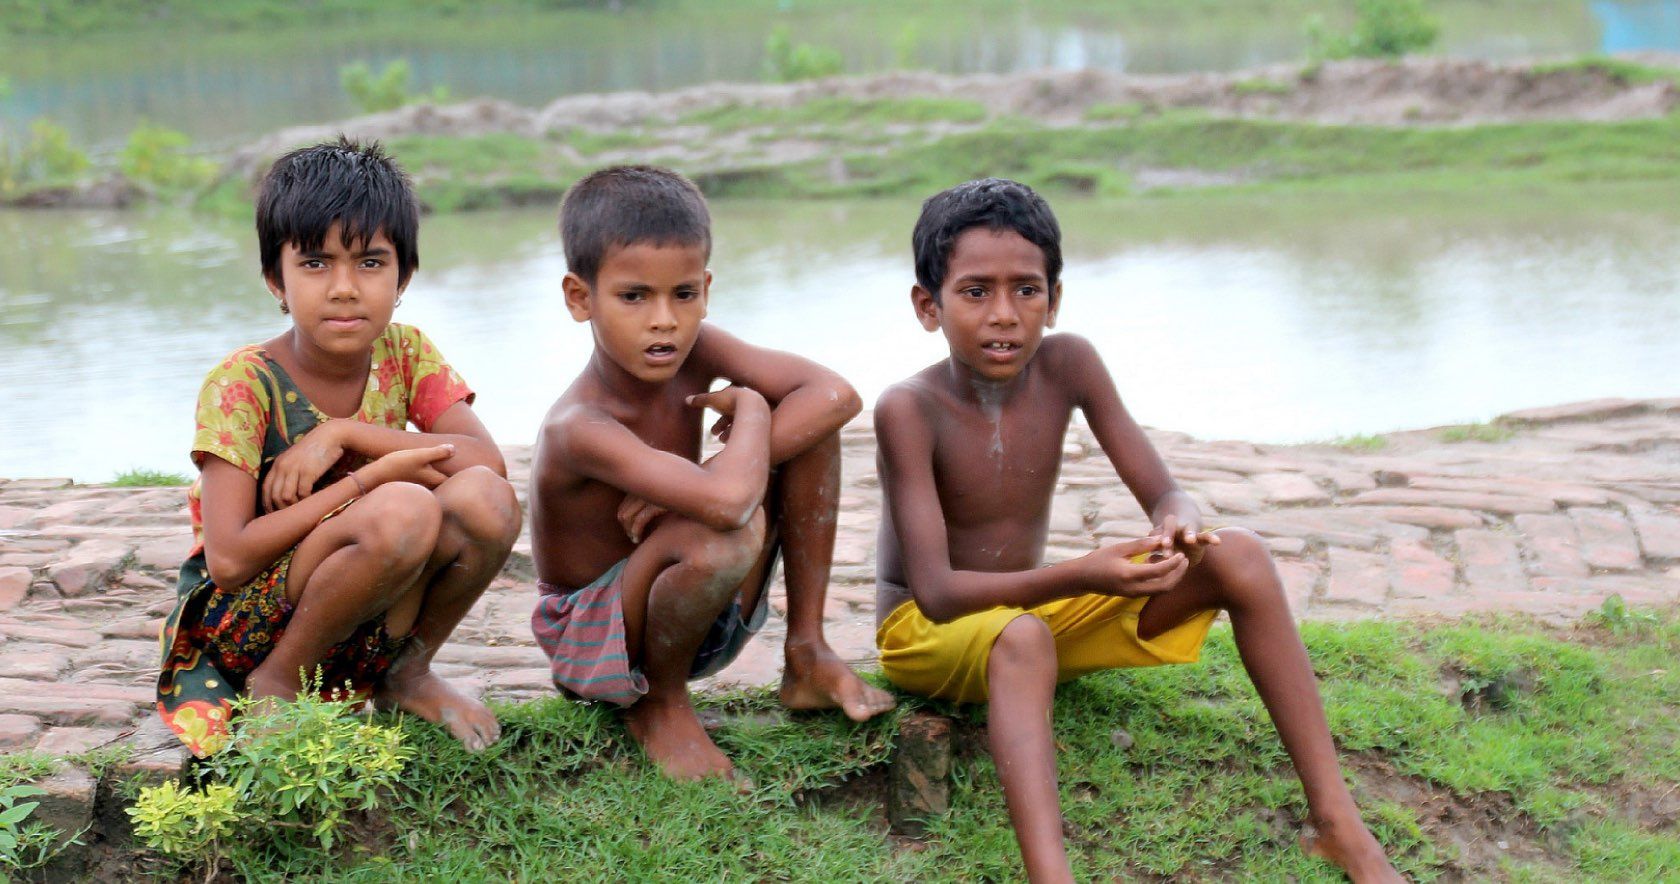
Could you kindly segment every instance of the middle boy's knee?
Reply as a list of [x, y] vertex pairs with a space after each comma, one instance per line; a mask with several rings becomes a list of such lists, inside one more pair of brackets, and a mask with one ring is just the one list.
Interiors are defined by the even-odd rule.
[[720, 531], [686, 519], [679, 525], [670, 526], [682, 529], [678, 546], [677, 555], [684, 568], [707, 575], [733, 588], [743, 579], [762, 553], [766, 534], [766, 518], [761, 506], [742, 528]]

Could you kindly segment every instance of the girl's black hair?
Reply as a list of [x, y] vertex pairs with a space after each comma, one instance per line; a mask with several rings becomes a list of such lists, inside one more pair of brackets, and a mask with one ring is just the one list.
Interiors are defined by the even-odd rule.
[[363, 145], [341, 135], [338, 140], [295, 150], [277, 159], [260, 182], [256, 206], [256, 223], [263, 274], [277, 285], [282, 284], [278, 258], [288, 242], [304, 252], [320, 249], [331, 226], [338, 222], [343, 246], [367, 242], [382, 231], [395, 248], [400, 285], [405, 285], [418, 265], [417, 240], [420, 212], [410, 179], [376, 141]]

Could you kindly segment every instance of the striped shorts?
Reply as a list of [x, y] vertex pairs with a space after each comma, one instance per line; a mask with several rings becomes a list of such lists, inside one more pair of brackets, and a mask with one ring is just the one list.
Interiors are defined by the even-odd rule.
[[[574, 590], [538, 581], [539, 598], [532, 616], [532, 627], [536, 640], [551, 662], [551, 676], [557, 688], [567, 696], [628, 706], [639, 700], [649, 689], [641, 669], [631, 665], [626, 644], [621, 579], [627, 560], [622, 560], [585, 587]], [[774, 557], [765, 569], [765, 583], [753, 612], [744, 619], [738, 599], [734, 601], [713, 621], [690, 666], [690, 679], [714, 675], [729, 664], [764, 623], [768, 614], [769, 582], [776, 569]]]

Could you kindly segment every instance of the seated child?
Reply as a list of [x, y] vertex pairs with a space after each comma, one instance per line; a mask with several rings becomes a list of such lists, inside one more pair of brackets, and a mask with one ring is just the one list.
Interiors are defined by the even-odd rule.
[[[752, 346], [703, 321], [711, 279], [709, 213], [699, 189], [678, 173], [651, 167], [613, 167], [594, 172], [573, 186], [564, 199], [560, 222], [567, 265], [563, 297], [574, 320], [590, 323], [595, 346], [587, 367], [548, 411], [534, 454], [530, 506], [540, 597], [532, 618], [534, 635], [550, 657], [555, 685], [570, 695], [625, 706], [629, 732], [671, 777], [731, 776], [733, 766], [707, 736], [689, 703], [686, 681], [724, 669], [765, 621], [769, 578], [779, 549], [785, 559], [788, 629], [780, 700], [793, 709], [837, 707], [859, 721], [892, 707], [890, 695], [861, 681], [830, 649], [821, 630], [836, 525], [840, 461], [839, 428], [860, 409], [859, 397], [838, 375], [796, 355]], [[726, 444], [717, 455], [699, 463], [705, 407], [724, 415], [714, 430]], [[707, 392], [720, 377], [734, 385]]]
[[485, 705], [461, 693], [429, 669], [434, 655], [502, 566], [521, 527], [521, 513], [494, 441], [469, 406], [475, 395], [420, 330], [390, 321], [417, 264], [418, 206], [408, 178], [379, 147], [340, 140], [290, 152], [276, 161], [261, 183], [256, 212], [262, 276], [291, 327], [268, 341], [239, 348], [210, 371], [200, 392], [192, 456], [201, 473], [188, 495], [197, 546], [180, 571], [178, 604], [164, 626], [157, 705], [163, 718], [197, 755], [215, 751], [225, 740], [231, 701], [240, 693], [272, 702], [295, 700], [308, 673], [318, 672], [323, 692], [342, 688], [442, 725], [471, 749], [496, 741], [499, 725]]
[[[1266, 547], [1254, 533], [1237, 528], [1204, 533], [1201, 516], [1124, 407], [1092, 344], [1074, 335], [1043, 336], [1060, 307], [1061, 233], [1049, 206], [1031, 189], [1014, 182], [988, 178], [958, 186], [927, 199], [913, 235], [916, 278], [911, 300], [922, 327], [945, 335], [951, 356], [883, 392], [874, 414], [886, 505], [878, 539], [878, 644], [886, 677], [908, 692], [959, 702], [988, 702], [989, 742], [1029, 878], [1037, 882], [1071, 879], [1063, 838], [1050, 715], [1056, 683], [1102, 669], [1194, 661], [1217, 611], [1229, 611], [1239, 652], [1304, 785], [1317, 837], [1304, 845], [1341, 866], [1357, 881], [1398, 879], [1363, 822], [1343, 782], [1311, 668]], [[1066, 430], [1075, 407], [1083, 413], [1102, 448], [1155, 525], [1151, 535], [1045, 567], [1042, 558]]]

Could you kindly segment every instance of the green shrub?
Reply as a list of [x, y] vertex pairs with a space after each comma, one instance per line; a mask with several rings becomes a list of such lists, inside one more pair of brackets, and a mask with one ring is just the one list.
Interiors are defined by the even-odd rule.
[[363, 113], [374, 113], [397, 109], [408, 104], [425, 102], [442, 103], [449, 99], [448, 87], [440, 86], [429, 93], [418, 94], [410, 92], [411, 67], [405, 59], [397, 59], [388, 64], [376, 75], [367, 63], [358, 61], [340, 68], [340, 86]]
[[145, 469], [130, 469], [117, 474], [110, 484], [116, 487], [175, 487], [188, 485], [192, 482], [187, 476], [177, 473], [167, 472]]
[[805, 43], [794, 43], [786, 26], [774, 30], [765, 40], [764, 76], [771, 81], [790, 82], [836, 75], [842, 72], [844, 67], [843, 58], [837, 50]]
[[184, 133], [147, 123], [141, 125], [133, 131], [119, 155], [119, 167], [130, 180], [149, 185], [162, 193], [179, 193], [203, 188], [212, 180], [217, 170], [217, 163], [206, 158], [192, 156], [185, 152], [191, 141]]
[[27, 139], [20, 145], [0, 139], [0, 198], [32, 185], [68, 184], [92, 165], [87, 154], [74, 146], [66, 129], [50, 120], [39, 119], [31, 123]]
[[172, 783], [146, 788], [129, 812], [137, 835], [151, 848], [178, 861], [205, 864], [213, 871], [225, 858], [241, 869], [305, 851], [331, 850], [349, 814], [376, 808], [414, 753], [403, 744], [400, 727], [346, 714], [351, 704], [321, 698], [307, 688], [297, 701], [241, 718], [226, 746], [202, 765], [209, 783], [202, 791], [183, 791]]
[[23, 783], [15, 783], [0, 789], [0, 880], [8, 880], [7, 870], [20, 870], [34, 867], [44, 863], [56, 852], [52, 847], [57, 833], [37, 823], [28, 820], [40, 802], [20, 800], [46, 794], [42, 788]]
[[1356, 21], [1351, 34], [1332, 34], [1327, 32], [1322, 18], [1315, 16], [1308, 23], [1309, 56], [1314, 61], [1349, 58], [1395, 58], [1430, 48], [1439, 37], [1439, 23], [1426, 9], [1423, 0], [1356, 0]]

